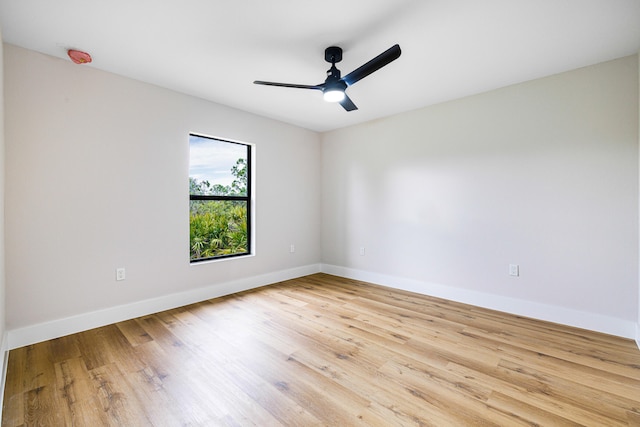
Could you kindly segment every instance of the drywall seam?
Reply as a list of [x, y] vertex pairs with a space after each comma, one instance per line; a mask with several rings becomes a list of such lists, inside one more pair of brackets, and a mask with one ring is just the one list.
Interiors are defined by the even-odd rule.
[[639, 341], [634, 322], [593, 313], [584, 312], [567, 308], [485, 293], [466, 289], [456, 288], [444, 285], [382, 274], [328, 264], [321, 264], [321, 271], [325, 273], [408, 291], [513, 314], [536, 319], [632, 339], [636, 336], [636, 341]]
[[9, 350], [114, 323], [195, 303], [267, 285], [316, 273], [320, 271], [319, 263], [240, 279], [223, 283], [213, 284], [209, 286], [185, 292], [172, 294], [105, 309], [82, 314], [10, 330], [7, 333], [8, 339], [5, 348]]

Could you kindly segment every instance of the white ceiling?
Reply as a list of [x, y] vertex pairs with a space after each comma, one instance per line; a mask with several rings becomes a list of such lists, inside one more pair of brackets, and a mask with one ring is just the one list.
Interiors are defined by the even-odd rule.
[[[0, 0], [0, 22], [4, 42], [69, 60], [65, 53], [69, 47], [89, 52], [93, 58], [93, 67], [318, 131], [326, 131], [556, 73], [637, 53], [640, 49], [640, 0], [323, 0], [234, 0]], [[324, 61], [324, 49], [332, 44], [344, 48], [344, 59], [337, 65], [344, 75], [397, 43], [402, 47], [402, 57], [347, 89], [359, 110], [347, 113], [338, 105], [324, 102], [319, 91], [253, 85], [253, 80], [308, 84], [323, 83], [329, 64]]]

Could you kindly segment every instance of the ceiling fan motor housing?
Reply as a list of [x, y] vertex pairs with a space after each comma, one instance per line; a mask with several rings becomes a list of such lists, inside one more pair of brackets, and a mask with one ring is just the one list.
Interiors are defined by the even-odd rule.
[[325, 60], [330, 63], [334, 64], [340, 62], [342, 59], [342, 50], [340, 47], [332, 46], [325, 49]]

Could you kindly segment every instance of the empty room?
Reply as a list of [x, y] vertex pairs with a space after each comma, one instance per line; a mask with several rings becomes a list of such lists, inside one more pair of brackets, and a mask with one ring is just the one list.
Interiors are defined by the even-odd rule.
[[640, 426], [639, 100], [640, 2], [636, 0], [501, 1], [359, 0], [348, 2], [241, 1], [133, 2], [0, 0], [0, 336], [2, 340], [2, 426]]

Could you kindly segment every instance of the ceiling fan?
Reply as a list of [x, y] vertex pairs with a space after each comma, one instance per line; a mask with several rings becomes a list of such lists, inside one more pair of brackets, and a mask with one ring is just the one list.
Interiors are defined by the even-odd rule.
[[331, 68], [327, 72], [327, 77], [324, 83], [313, 85], [308, 85], [281, 83], [262, 81], [255, 80], [254, 84], [274, 86], [294, 88], [319, 90], [323, 92], [324, 100], [330, 102], [339, 102], [346, 111], [357, 110], [357, 107], [345, 93], [347, 87], [352, 85], [395, 60], [401, 55], [401, 50], [398, 44], [396, 44], [371, 60], [351, 72], [342, 78], [341, 73], [334, 65], [342, 60], [342, 50], [340, 47], [332, 46], [325, 49], [325, 60], [331, 64]]

